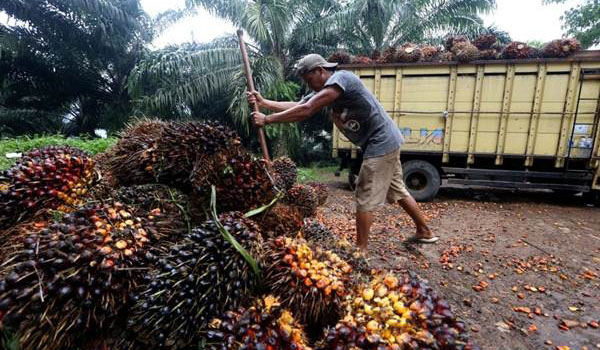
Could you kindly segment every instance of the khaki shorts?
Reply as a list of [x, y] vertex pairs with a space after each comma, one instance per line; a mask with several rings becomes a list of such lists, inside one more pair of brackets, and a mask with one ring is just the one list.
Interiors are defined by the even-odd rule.
[[400, 158], [400, 149], [382, 156], [364, 159], [358, 177], [356, 189], [356, 212], [370, 212], [380, 208], [384, 205], [386, 200], [390, 203], [394, 203], [411, 196], [404, 185], [402, 168]]

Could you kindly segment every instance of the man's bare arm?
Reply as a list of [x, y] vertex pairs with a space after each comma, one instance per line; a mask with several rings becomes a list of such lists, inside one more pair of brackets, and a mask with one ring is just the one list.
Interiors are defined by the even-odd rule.
[[254, 104], [254, 103], [258, 104], [259, 108], [262, 108], [277, 112], [283, 111], [295, 107], [299, 102], [277, 101], [269, 100], [264, 98], [257, 90], [253, 92], [247, 92], [247, 96], [249, 104]]
[[292, 108], [298, 105], [298, 102], [284, 101], [274, 101], [266, 99], [264, 99], [264, 103], [260, 106], [271, 111], [278, 112], [284, 111]]
[[293, 107], [283, 111], [266, 116], [265, 123], [296, 122], [305, 120], [313, 115], [323, 108], [331, 104], [342, 94], [342, 90], [336, 86], [330, 86], [320, 91], [304, 104], [297, 104]]

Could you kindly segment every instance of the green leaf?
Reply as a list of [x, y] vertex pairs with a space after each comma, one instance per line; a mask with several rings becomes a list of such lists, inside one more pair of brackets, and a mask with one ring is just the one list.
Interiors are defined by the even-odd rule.
[[228, 231], [220, 222], [218, 216], [216, 209], [216, 189], [213, 184], [211, 187], [211, 213], [214, 221], [223, 237], [237, 250], [248, 263], [251, 267], [256, 276], [261, 277], [261, 272], [257, 262], [245, 248], [239, 244], [239, 243]]

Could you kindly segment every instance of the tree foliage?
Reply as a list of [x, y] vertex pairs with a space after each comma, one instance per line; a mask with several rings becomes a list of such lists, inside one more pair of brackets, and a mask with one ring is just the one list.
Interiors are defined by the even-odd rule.
[[[581, 43], [584, 48], [586, 48], [600, 44], [600, 1], [596, 0], [584, 0], [582, 3], [566, 11], [561, 17], [563, 30], [565, 30], [565, 35], [576, 37]], [[545, 3], [565, 3], [567, 0], [545, 0]]]

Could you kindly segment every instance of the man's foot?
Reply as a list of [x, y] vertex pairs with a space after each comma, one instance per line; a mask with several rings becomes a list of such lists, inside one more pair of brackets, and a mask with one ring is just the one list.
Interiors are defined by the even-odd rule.
[[416, 236], [409, 238], [407, 241], [411, 243], [420, 243], [427, 244], [436, 243], [439, 239], [439, 237], [431, 236], [433, 237], [419, 237]]
[[411, 237], [409, 240], [410, 242], [419, 243], [434, 243], [438, 241], [439, 237], [434, 236], [431, 231], [428, 227], [418, 227], [415, 236]]

